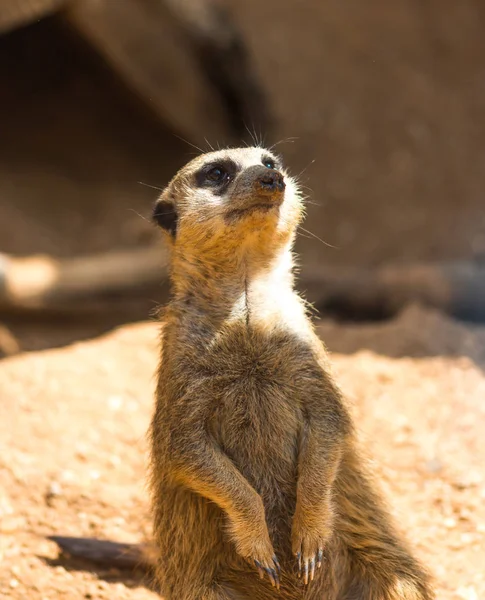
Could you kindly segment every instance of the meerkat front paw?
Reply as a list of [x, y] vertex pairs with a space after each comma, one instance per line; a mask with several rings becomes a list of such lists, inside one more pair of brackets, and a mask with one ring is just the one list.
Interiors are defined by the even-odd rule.
[[254, 558], [254, 564], [258, 570], [261, 579], [265, 578], [264, 577], [264, 573], [266, 572], [268, 576], [273, 587], [276, 587], [279, 591], [280, 587], [280, 580], [279, 576], [281, 571], [280, 564], [275, 555], [273, 555], [271, 559], [264, 562]]
[[328, 519], [323, 518], [319, 519], [306, 519], [297, 514], [294, 518], [292, 530], [292, 549], [297, 561], [298, 576], [303, 578], [305, 585], [307, 585], [315, 578], [315, 569], [321, 567], [324, 555], [324, 549], [332, 531]]
[[272, 585], [278, 589], [280, 588], [280, 565], [274, 551], [269, 535], [265, 521], [263, 521], [259, 527], [256, 527], [254, 521], [250, 527], [248, 523], [232, 524], [231, 531], [231, 536], [235, 544], [237, 552], [241, 556], [250, 564], [257, 569], [261, 578], [264, 578], [265, 571]]
[[280, 565], [271, 544], [256, 542], [251, 549], [241, 553], [248, 562], [257, 568], [259, 575], [262, 580], [264, 577], [264, 573], [266, 573], [273, 587], [280, 588]]

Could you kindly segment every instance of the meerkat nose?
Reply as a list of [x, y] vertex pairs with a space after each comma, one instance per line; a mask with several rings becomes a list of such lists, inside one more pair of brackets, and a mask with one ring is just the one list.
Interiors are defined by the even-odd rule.
[[272, 193], [277, 191], [282, 192], [285, 188], [285, 184], [283, 176], [277, 170], [273, 170], [263, 174], [258, 177], [258, 182], [263, 192]]

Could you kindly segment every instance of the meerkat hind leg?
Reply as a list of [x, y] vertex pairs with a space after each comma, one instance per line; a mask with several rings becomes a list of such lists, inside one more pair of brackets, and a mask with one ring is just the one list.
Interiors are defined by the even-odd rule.
[[427, 590], [420, 590], [417, 585], [405, 581], [397, 580], [393, 583], [389, 583], [383, 586], [377, 582], [366, 581], [357, 583], [351, 586], [344, 595], [340, 597], [343, 600], [431, 600], [435, 597], [428, 595]]
[[214, 585], [209, 588], [199, 596], [189, 599], [192, 600], [250, 600], [245, 596], [243, 596], [231, 589], [223, 585]]

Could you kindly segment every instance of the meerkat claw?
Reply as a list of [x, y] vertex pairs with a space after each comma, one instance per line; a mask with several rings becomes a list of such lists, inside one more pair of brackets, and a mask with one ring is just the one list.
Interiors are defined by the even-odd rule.
[[309, 567], [308, 560], [305, 560], [304, 563], [304, 581], [305, 585], [308, 585], [309, 579]]
[[279, 591], [280, 587], [280, 582], [278, 573], [280, 570], [279, 562], [273, 558], [274, 563], [276, 568], [269, 567], [263, 566], [261, 562], [257, 560], [254, 560], [254, 563], [257, 569], [260, 577], [263, 580], [265, 571], [267, 573], [271, 583], [273, 587], [276, 587]]
[[271, 582], [272, 586], [278, 588], [279, 590], [279, 579], [277, 574], [275, 570], [269, 567], [265, 568], [265, 569]]
[[323, 559], [323, 549], [320, 548], [318, 552], [317, 559], [317, 568], [321, 568]]
[[272, 559], [276, 567], [277, 572], [280, 573], [281, 573], [281, 567], [279, 562], [275, 554]]
[[315, 559], [313, 556], [312, 559], [310, 561], [310, 581], [312, 581], [314, 580], [315, 572]]
[[261, 579], [265, 578], [264, 577], [264, 572], [262, 566], [260, 562], [256, 560], [254, 560], [255, 566], [257, 567], [260, 578]]

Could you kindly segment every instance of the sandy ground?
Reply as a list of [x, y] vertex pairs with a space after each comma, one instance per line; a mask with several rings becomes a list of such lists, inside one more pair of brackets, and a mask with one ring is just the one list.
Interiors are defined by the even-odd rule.
[[[150, 531], [145, 483], [146, 445], [145, 434], [152, 407], [153, 377], [156, 361], [156, 324], [144, 323], [125, 327], [101, 338], [62, 349], [26, 354], [0, 362], [0, 562], [0, 595], [10, 599], [108, 598], [145, 599], [157, 597], [148, 580], [139, 575], [101, 569], [59, 557], [56, 546], [42, 537], [49, 534], [92, 536], [127, 542], [145, 540]], [[485, 426], [485, 377], [473, 348], [483, 347], [483, 331], [475, 332], [432, 313], [412, 307], [395, 322], [373, 326], [340, 327], [324, 322], [318, 326], [331, 347], [344, 338], [347, 348], [394, 346], [396, 355], [408, 354], [401, 358], [391, 358], [366, 349], [350, 354], [332, 354], [335, 373], [352, 406], [364, 447], [373, 460], [376, 473], [396, 519], [437, 579], [438, 598], [476, 600], [485, 597], [485, 491], [483, 430]], [[436, 357], [435, 336], [430, 326], [428, 338], [422, 333], [423, 322], [439, 322], [442, 339], [446, 338], [449, 357]], [[399, 351], [399, 341], [407, 340]]]

